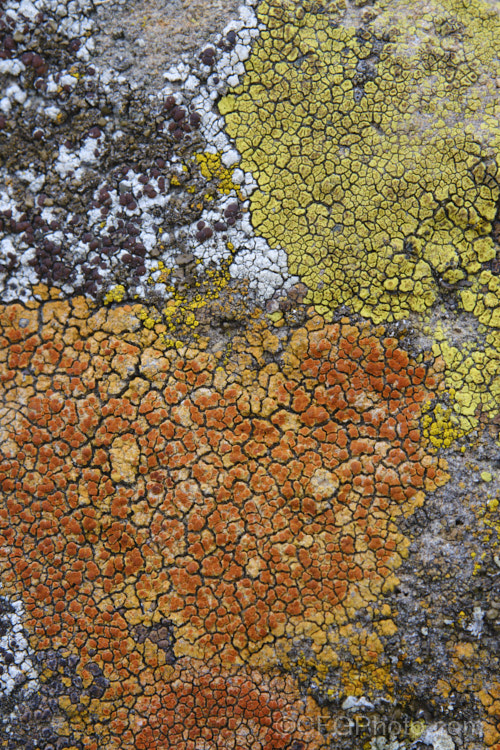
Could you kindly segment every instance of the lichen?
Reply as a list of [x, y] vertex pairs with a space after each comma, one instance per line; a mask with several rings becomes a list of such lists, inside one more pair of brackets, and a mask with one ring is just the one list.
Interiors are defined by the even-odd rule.
[[[308, 299], [324, 315], [343, 305], [375, 322], [396, 321], [414, 313], [425, 314], [445, 297], [454, 298], [457, 309], [469, 312], [491, 329], [492, 345], [467, 357], [436, 344], [447, 364], [447, 379], [457, 392], [455, 407], [459, 424], [455, 436], [478, 425], [476, 410], [480, 407], [491, 416], [498, 412], [498, 377], [500, 309], [498, 276], [488, 267], [498, 252], [492, 233], [499, 198], [498, 169], [500, 104], [498, 98], [500, 19], [484, 2], [453, 0], [432, 4], [403, 0], [379, 2], [362, 14], [349, 11], [345, 3], [316, 4], [267, 0], [259, 5], [259, 19], [265, 26], [245, 66], [245, 75], [218, 105], [242, 158], [241, 167], [252, 174], [259, 187], [249, 198], [253, 228], [274, 248], [286, 248], [290, 271], [309, 287]], [[483, 381], [471, 383], [470, 360], [483, 359]]]
[[240, 199], [241, 197], [239, 184], [233, 182], [234, 167], [228, 167], [223, 164], [222, 159], [222, 153], [218, 152], [214, 154], [209, 152], [196, 153], [195, 157], [200, 169], [202, 176], [208, 181], [215, 181], [218, 191], [223, 195], [229, 195], [233, 190]]
[[[437, 19], [430, 15], [423, 3], [413, 3], [411, 15], [402, 13], [405, 2], [379, 3], [370, 21], [355, 27], [343, 23], [343, 12], [290, 2], [262, 2], [258, 16], [266, 26], [254, 48], [241, 83], [218, 106], [242, 156], [242, 167], [253, 174], [260, 188], [250, 197], [253, 228], [273, 247], [285, 246], [291, 271], [310, 287], [310, 301], [330, 309], [345, 304], [376, 322], [400, 319], [412, 311], [425, 312], [439, 297], [439, 282], [453, 286], [473, 277], [496, 254], [490, 235], [499, 195], [495, 157], [499, 147], [498, 102], [494, 81], [500, 24], [496, 16], [487, 16], [480, 3], [444, 3]], [[461, 31], [445, 36], [442, 23], [447, 4]], [[477, 111], [481, 103], [482, 130], [478, 134]], [[401, 19], [396, 29], [389, 24], [396, 16]]]

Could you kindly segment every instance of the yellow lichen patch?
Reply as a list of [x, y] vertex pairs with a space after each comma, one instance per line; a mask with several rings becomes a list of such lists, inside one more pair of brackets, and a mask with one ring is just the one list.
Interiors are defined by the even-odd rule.
[[[499, 107], [494, 78], [499, 76], [500, 19], [481, 2], [431, 2], [383, 1], [362, 17], [343, 13], [341, 4], [319, 9], [289, 0], [269, 1], [259, 5], [259, 17], [266, 27], [253, 47], [242, 82], [218, 104], [242, 158], [242, 168], [254, 175], [259, 187], [251, 196], [250, 205], [253, 227], [273, 247], [283, 246], [288, 253], [289, 267], [310, 289], [309, 300], [321, 307], [335, 308], [344, 303], [376, 322], [395, 319], [430, 308], [442, 290], [473, 278], [495, 253], [490, 235], [499, 195], [496, 158], [500, 146]], [[485, 298], [489, 322], [496, 317]]]
[[463, 308], [467, 311], [472, 313], [485, 325], [496, 329], [500, 329], [500, 277], [489, 270], [484, 270], [474, 281], [471, 288], [464, 290], [461, 294], [461, 300]]
[[150, 314], [147, 309], [143, 308], [138, 311], [137, 316], [142, 322], [145, 328], [152, 329], [159, 320], [159, 318], [155, 317], [154, 314]]
[[436, 449], [449, 447], [456, 440], [462, 437], [466, 433], [459, 427], [458, 420], [450, 405], [445, 407], [439, 403], [435, 404], [433, 408], [430, 403], [423, 406], [424, 415], [422, 422], [423, 432], [424, 438], [428, 440]]
[[[209, 318], [207, 311], [218, 300], [222, 309], [226, 308], [226, 314], [234, 315], [237, 307], [236, 296], [245, 297], [247, 290], [245, 282], [235, 286], [234, 293], [229, 289], [231, 280], [229, 268], [233, 260], [232, 245], [228, 242], [228, 248], [231, 253], [229, 257], [221, 261], [219, 265], [212, 264], [202, 269], [200, 260], [193, 260], [190, 271], [190, 280], [188, 285], [185, 278], [180, 279], [185, 282], [180, 284], [174, 268], [169, 268], [161, 261], [152, 270], [148, 283], [159, 285], [163, 294], [167, 293], [170, 297], [163, 308], [159, 310], [149, 306], [143, 308], [138, 315], [145, 327], [155, 329], [159, 337], [157, 343], [168, 348], [179, 348], [188, 341], [195, 340], [200, 347], [200, 335], [197, 331], [202, 323], [206, 323]], [[228, 297], [224, 302], [221, 297], [223, 291]]]
[[[497, 553], [500, 547], [500, 515], [499, 511], [500, 505], [498, 497], [488, 493], [486, 502], [477, 512], [478, 522], [478, 526], [481, 531], [482, 540], [496, 556], [499, 561], [494, 563], [500, 568], [500, 558]], [[484, 482], [490, 482], [493, 477], [489, 472], [482, 471], [481, 478]], [[488, 474], [491, 479], [485, 478]]]
[[[436, 340], [433, 346], [434, 356], [441, 356], [445, 363], [445, 379], [446, 387], [454, 392], [454, 416], [449, 418], [456, 421], [458, 431], [464, 434], [477, 427], [482, 416], [488, 421], [498, 415], [500, 399], [500, 332], [495, 330], [487, 331], [483, 341], [477, 341], [455, 346], [449, 344], [442, 329], [438, 328], [436, 332]], [[461, 435], [455, 434], [453, 439]]]
[[239, 185], [233, 182], [234, 167], [226, 167], [222, 162], [222, 153], [218, 152], [214, 154], [207, 152], [203, 152], [195, 155], [197, 161], [199, 165], [202, 175], [206, 180], [210, 181], [214, 180], [220, 193], [228, 196], [233, 190], [240, 197]]
[[125, 293], [125, 287], [122, 285], [116, 285], [107, 292], [104, 298], [104, 304], [108, 305], [114, 302], [120, 302], [124, 299]]

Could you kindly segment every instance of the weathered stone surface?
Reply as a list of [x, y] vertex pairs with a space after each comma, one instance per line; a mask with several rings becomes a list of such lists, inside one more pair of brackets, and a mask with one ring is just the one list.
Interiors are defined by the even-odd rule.
[[6, 0], [0, 17], [0, 748], [122, 750], [261, 748], [265, 750], [480, 750], [500, 750], [499, 553], [500, 287], [500, 13], [494, 0], [331, 0], [256, 0], [240, 7], [230, 0], [129, 4]]

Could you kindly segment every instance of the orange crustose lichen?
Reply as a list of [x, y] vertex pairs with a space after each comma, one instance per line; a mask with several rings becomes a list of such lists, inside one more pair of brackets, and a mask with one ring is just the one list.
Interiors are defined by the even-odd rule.
[[[51, 301], [25, 308], [14, 304], [1, 310], [3, 418], [0, 479], [5, 500], [0, 511], [0, 569], [5, 592], [22, 596], [28, 615], [26, 626], [35, 650], [64, 648], [79, 656], [78, 672], [83, 684], [78, 712], [70, 701], [59, 701], [73, 732], [89, 747], [119, 748], [194, 748], [196, 738], [209, 740], [214, 727], [232, 737], [237, 747], [284, 748], [292, 737], [272, 729], [284, 704], [295, 705], [300, 697], [290, 677], [273, 678], [277, 650], [309, 621], [322, 633], [333, 622], [345, 623], [357, 606], [375, 600], [406, 554], [407, 542], [397, 526], [397, 516], [408, 515], [442, 479], [437, 457], [427, 454], [420, 441], [419, 419], [423, 405], [438, 388], [439, 380], [430, 363], [417, 364], [383, 329], [344, 320], [329, 324], [312, 312], [304, 325], [283, 338], [259, 318], [237, 338], [222, 368], [222, 353], [202, 349], [164, 350], [155, 346], [155, 332], [140, 330], [131, 307], [93, 312], [81, 298], [71, 302]], [[87, 664], [97, 664], [104, 678], [98, 695], [87, 690], [93, 679]], [[181, 710], [193, 717], [179, 728], [175, 715]], [[254, 724], [254, 739], [237, 729]], [[320, 735], [309, 740], [308, 748], [321, 747]]]

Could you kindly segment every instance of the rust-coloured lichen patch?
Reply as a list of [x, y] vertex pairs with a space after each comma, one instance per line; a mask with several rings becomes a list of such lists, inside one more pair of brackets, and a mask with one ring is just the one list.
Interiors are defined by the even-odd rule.
[[[353, 661], [373, 665], [364, 672], [339, 663], [345, 689], [368, 692], [391, 683], [378, 662], [382, 647], [378, 634], [348, 625], [358, 609], [375, 601], [385, 587], [390, 587], [408, 544], [397, 525], [398, 517], [409, 515], [444, 477], [437, 458], [421, 448], [419, 423], [422, 407], [440, 386], [430, 362], [415, 363], [395, 340], [370, 324], [328, 323], [311, 313], [304, 326], [282, 339], [260, 318], [233, 342], [232, 353], [221, 368], [222, 354], [194, 348], [179, 351], [156, 349], [154, 332], [137, 328], [131, 308], [93, 312], [79, 299], [72, 302], [47, 302], [30, 310], [14, 305], [1, 310], [4, 410], [0, 479], [6, 500], [0, 515], [2, 579], [7, 592], [23, 594], [33, 645], [39, 651], [63, 647], [78, 655], [83, 691], [76, 704], [60, 699], [73, 731], [91, 748], [96, 733], [106, 738], [105, 748], [194, 748], [194, 734], [209, 741], [211, 709], [205, 714], [202, 699], [239, 708], [213, 710], [234, 738], [253, 712], [241, 702], [249, 677], [244, 663], [266, 674], [277, 666], [278, 655], [286, 665], [289, 646], [307, 634], [319, 662], [333, 662], [340, 640], [351, 639]], [[273, 709], [257, 690], [263, 718], [254, 717], [262, 747], [282, 747], [271, 730]], [[205, 684], [192, 659], [219, 666], [222, 692]], [[199, 718], [176, 730], [182, 706], [199, 707]], [[223, 669], [242, 688], [234, 701]], [[285, 693], [290, 703], [299, 700], [287, 677]], [[102, 683], [95, 685], [88, 664], [102, 671]], [[344, 628], [332, 636], [332, 623]], [[238, 738], [237, 747], [254, 747]], [[390, 616], [383, 628], [391, 633]]]
[[304, 714], [304, 701], [298, 696], [294, 682], [290, 677], [279, 676], [270, 678], [257, 671], [244, 668], [228, 668], [183, 657], [168, 672], [168, 679], [147, 687], [135, 703], [133, 720], [129, 723], [127, 714], [122, 711], [122, 718], [113, 719], [112, 726], [117, 734], [121, 733], [123, 744], [142, 750], [159, 747], [192, 748], [209, 746], [242, 748], [261, 747], [267, 750], [279, 750], [294, 747], [328, 748], [321, 734], [319, 721], [322, 713], [310, 698], [306, 701], [308, 722], [300, 724], [296, 718]]

